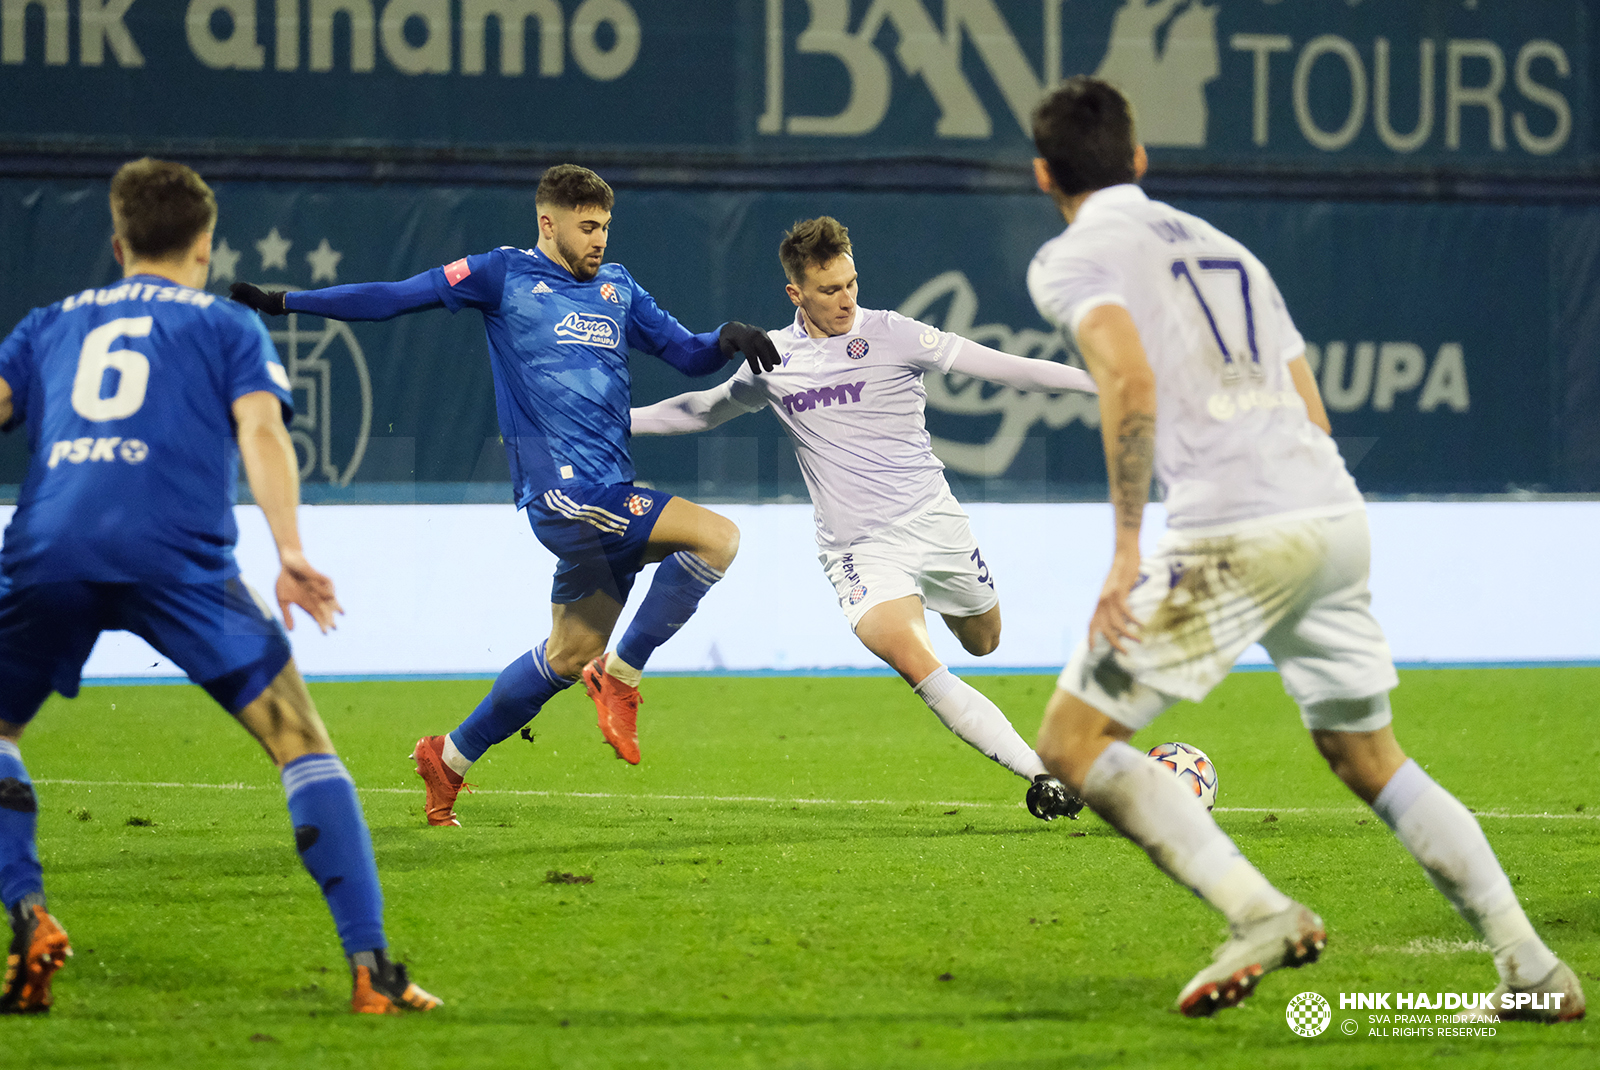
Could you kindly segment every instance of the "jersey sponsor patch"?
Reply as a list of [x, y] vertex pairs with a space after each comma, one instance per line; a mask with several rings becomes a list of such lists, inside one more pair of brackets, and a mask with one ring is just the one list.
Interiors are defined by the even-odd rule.
[[615, 348], [621, 336], [620, 329], [615, 321], [605, 316], [571, 311], [552, 328], [559, 344], [582, 344], [595, 345], [607, 348]]
[[932, 349], [937, 347], [939, 343], [939, 332], [934, 328], [928, 327], [920, 334], [919, 339], [920, 344], [925, 348]]
[[865, 357], [869, 351], [869, 344], [865, 338], [857, 337], [850, 340], [846, 347], [847, 354], [851, 359], [859, 360]]
[[818, 407], [828, 407], [860, 402], [862, 391], [866, 384], [866, 380], [855, 383], [846, 383], [828, 387], [808, 389], [780, 397], [777, 401], [790, 413], [809, 411]]
[[641, 516], [647, 513], [653, 506], [653, 500], [642, 495], [634, 494], [625, 498], [625, 504], [628, 510], [635, 516]]
[[611, 282], [601, 284], [599, 292], [603, 298], [614, 303], [620, 303], [615, 287]]
[[449, 285], [454, 286], [470, 275], [471, 271], [466, 257], [442, 266]]
[[96, 438], [87, 437], [53, 442], [46, 466], [53, 469], [64, 461], [73, 464], [102, 461], [114, 461], [119, 457], [128, 464], [140, 464], [148, 457], [148, 445], [139, 439], [124, 439], [113, 436]]
[[275, 385], [286, 391], [291, 390], [291, 383], [286, 371], [281, 364], [270, 360], [267, 364], [267, 370], [269, 377]]

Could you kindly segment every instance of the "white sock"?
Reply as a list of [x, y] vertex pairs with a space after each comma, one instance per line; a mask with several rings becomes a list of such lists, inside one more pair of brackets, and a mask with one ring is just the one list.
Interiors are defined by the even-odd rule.
[[636, 668], [623, 661], [616, 653], [612, 652], [606, 656], [605, 669], [606, 673], [623, 683], [634, 688], [638, 687], [642, 679], [642, 669]]
[[1029, 781], [1047, 772], [1038, 756], [1017, 733], [1002, 711], [989, 699], [950, 672], [945, 666], [940, 667], [913, 687], [914, 691], [953, 733], [986, 756]]
[[1528, 986], [1541, 980], [1555, 968], [1558, 960], [1537, 936], [1474, 816], [1457, 800], [1430, 777], [1412, 760], [1408, 760], [1385, 786], [1371, 806], [1423, 868], [1430, 880], [1492, 949], [1501, 979], [1515, 986]]
[[1213, 819], [1175, 777], [1127, 743], [1113, 742], [1091, 766], [1084, 780], [1081, 795], [1094, 812], [1143, 849], [1166, 874], [1197, 893], [1236, 925], [1286, 909], [1292, 902], [1268, 882], [1242, 855]]
[[464, 776], [473, 763], [471, 759], [466, 758], [457, 748], [450, 735], [446, 733], [442, 749], [442, 758], [446, 765], [459, 775]]

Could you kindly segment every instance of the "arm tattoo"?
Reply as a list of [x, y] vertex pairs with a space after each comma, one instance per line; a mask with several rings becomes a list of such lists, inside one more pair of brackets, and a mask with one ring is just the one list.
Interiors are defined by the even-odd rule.
[[1153, 414], [1134, 412], [1123, 416], [1117, 429], [1116, 454], [1112, 462], [1112, 478], [1111, 495], [1119, 528], [1136, 530], [1141, 526], [1143, 509], [1148, 502], [1153, 465], [1155, 418]]

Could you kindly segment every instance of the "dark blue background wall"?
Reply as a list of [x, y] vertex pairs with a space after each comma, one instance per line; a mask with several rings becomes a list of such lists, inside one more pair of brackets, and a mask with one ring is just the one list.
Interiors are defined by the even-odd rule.
[[[793, 220], [829, 212], [852, 228], [866, 305], [896, 308], [1011, 351], [1075, 360], [1032, 309], [1022, 281], [1034, 249], [1063, 225], [1047, 199], [1029, 189], [1026, 111], [1056, 73], [1102, 72], [1133, 96], [1154, 162], [1151, 192], [1211, 219], [1249, 244], [1272, 269], [1309, 344], [1344, 452], [1365, 490], [1388, 494], [1600, 489], [1600, 203], [1592, 4], [1267, 2], [1263, 0], [715, 0], [529, 0], [519, 74], [498, 23], [474, 0], [354, 0], [329, 22], [324, 4], [301, 0], [292, 28], [266, 0], [132, 0], [120, 20], [51, 22], [38, 2], [0, 26], [0, 325], [9, 327], [31, 307], [113, 278], [104, 179], [120, 160], [148, 151], [191, 161], [215, 182], [221, 206], [214, 289], [237, 279], [298, 287], [409, 275], [475, 250], [535, 240], [531, 189], [544, 165], [567, 158], [597, 166], [620, 190], [611, 252], [693, 330], [736, 317], [776, 327], [790, 318], [774, 248]], [[343, 327], [306, 317], [274, 324], [301, 403], [296, 435], [310, 496], [466, 498], [499, 496], [504, 478], [479, 322], [442, 313]], [[1015, 500], [1098, 496], [1105, 485], [1093, 402], [1079, 397], [1037, 398], [943, 377], [929, 384], [929, 423], [960, 495]], [[636, 442], [641, 478], [705, 498], [773, 498], [805, 493], [777, 423], [761, 413], [702, 437]], [[635, 358], [636, 399], [644, 402], [695, 386], [653, 360]], [[17, 435], [0, 442], [0, 484], [18, 483], [25, 460]]]

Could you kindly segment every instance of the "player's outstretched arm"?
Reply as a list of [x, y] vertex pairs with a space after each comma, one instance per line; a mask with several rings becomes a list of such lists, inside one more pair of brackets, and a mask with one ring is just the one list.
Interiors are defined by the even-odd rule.
[[305, 291], [265, 291], [249, 283], [234, 283], [230, 288], [231, 298], [267, 315], [282, 315], [288, 312], [300, 312], [345, 321], [381, 321], [406, 313], [445, 307], [433, 285], [433, 272], [429, 271], [398, 282], [359, 283]]
[[1091, 393], [1099, 392], [1093, 378], [1083, 370], [1053, 361], [1016, 356], [966, 340], [956, 355], [948, 371], [1031, 392], [1050, 392], [1077, 391]]
[[1124, 642], [1138, 639], [1138, 623], [1130, 610], [1129, 595], [1140, 573], [1139, 536], [1153, 472], [1156, 412], [1155, 380], [1131, 314], [1120, 305], [1107, 304], [1094, 308], [1083, 317], [1077, 328], [1077, 340], [1094, 379], [1100, 386], [1101, 424], [1116, 531], [1113, 562], [1090, 623], [1088, 639], [1092, 645], [1101, 634], [1118, 650], [1125, 650]]
[[0, 378], [0, 427], [4, 427], [11, 419], [14, 411], [13, 392], [10, 386], [4, 378]]
[[284, 426], [282, 401], [269, 391], [257, 391], [240, 396], [233, 404], [240, 454], [253, 495], [266, 517], [279, 553], [281, 569], [275, 590], [286, 628], [294, 628], [290, 605], [298, 605], [312, 617], [324, 633], [335, 626], [334, 615], [343, 611], [335, 596], [333, 581], [310, 565], [301, 548], [297, 521], [298, 493], [298, 468], [292, 442]]
[[691, 433], [710, 429], [748, 412], [759, 411], [760, 406], [747, 405], [735, 398], [731, 380], [709, 390], [685, 393], [651, 405], [631, 409], [632, 435], [669, 435]]

